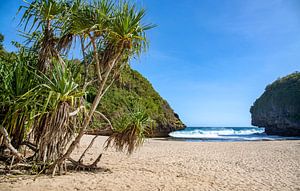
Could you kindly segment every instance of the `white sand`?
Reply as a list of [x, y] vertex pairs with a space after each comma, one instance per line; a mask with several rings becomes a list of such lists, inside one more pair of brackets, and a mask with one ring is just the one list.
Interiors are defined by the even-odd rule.
[[[186, 190], [232, 190], [261, 190], [265, 191], [270, 190], [274, 191], [291, 190], [300, 191], [300, 141], [278, 141], [209, 143], [168, 141], [149, 139], [142, 148], [130, 156], [110, 150], [104, 152], [99, 166], [112, 170], [109, 172], [78, 172], [52, 178], [43, 176], [34, 181], [32, 177], [28, 177], [9, 179], [0, 176], [0, 190], [6, 191], [13, 190], [32, 191], [73, 190]], [[97, 147], [93, 147], [86, 157], [88, 160], [99, 153], [103, 151], [102, 147], [105, 137], [99, 137], [96, 142]], [[91, 136], [85, 136], [79, 149], [82, 150], [88, 143], [87, 141], [91, 139]]]

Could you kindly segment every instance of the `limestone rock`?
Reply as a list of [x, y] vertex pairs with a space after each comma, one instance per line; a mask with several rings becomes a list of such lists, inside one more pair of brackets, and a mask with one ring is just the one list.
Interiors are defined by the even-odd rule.
[[257, 99], [253, 105], [250, 110], [252, 119], [252, 125], [260, 127], [265, 127], [266, 133], [270, 135], [293, 136], [300, 136], [300, 73], [296, 72], [285, 77], [279, 79], [274, 82], [266, 87], [265, 92]]

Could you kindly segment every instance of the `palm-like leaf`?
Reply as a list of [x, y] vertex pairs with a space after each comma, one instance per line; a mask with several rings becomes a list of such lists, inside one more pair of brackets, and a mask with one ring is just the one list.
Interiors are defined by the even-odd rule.
[[18, 147], [22, 141], [26, 132], [28, 129], [26, 124], [27, 120], [33, 112], [31, 105], [24, 105], [20, 106], [17, 101], [21, 96], [32, 88], [36, 85], [34, 75], [31, 68], [29, 66], [35, 62], [35, 56], [30, 52], [28, 52], [21, 48], [19, 54], [13, 57], [9, 60], [0, 60], [0, 96], [0, 115], [2, 115], [0, 118], [0, 123], [5, 127], [8, 132], [12, 137], [12, 142], [14, 146]]
[[58, 58], [60, 57], [59, 53], [59, 49], [57, 47], [58, 37], [54, 36], [61, 25], [61, 20], [62, 16], [66, 10], [66, 5], [67, 5], [64, 1], [48, 0], [36, 0], [25, 6], [21, 6], [18, 11], [25, 10], [20, 21], [20, 25], [24, 24], [24, 31], [28, 31], [27, 30], [28, 25], [30, 25], [29, 34], [33, 29], [33, 33], [38, 33], [40, 30], [43, 35], [35, 37], [39, 37], [34, 44], [37, 47], [39, 55], [39, 69], [44, 72], [48, 71], [51, 66], [50, 60], [53, 58]]
[[41, 26], [45, 24], [50, 21], [56, 21], [58, 20], [60, 15], [64, 9], [64, 4], [66, 4], [62, 1], [59, 2], [55, 0], [34, 0], [33, 2], [29, 3], [25, 1], [28, 5], [20, 6], [19, 11], [23, 10], [24, 9], [25, 10], [20, 21], [20, 24], [24, 24], [24, 30], [27, 30], [27, 28], [29, 24], [31, 25], [29, 31], [29, 32], [32, 30], [36, 30]]
[[112, 19], [109, 26], [109, 30], [108, 37], [110, 41], [123, 49], [129, 51], [130, 56], [134, 54], [138, 54], [139, 55], [142, 51], [146, 49], [148, 44], [145, 31], [155, 27], [155, 25], [149, 24], [145, 25], [141, 23], [144, 18], [145, 14], [145, 10], [143, 9], [138, 10], [135, 5], [132, 5], [128, 2], [122, 2], [114, 12], [114, 19]]
[[[37, 64], [40, 70], [38, 74], [27, 65], [30, 74], [35, 74], [31, 78], [35, 80], [34, 88], [30, 87], [27, 91], [15, 92], [19, 96], [2, 98], [10, 102], [10, 110], [5, 116], [4, 123], [11, 123], [12, 130], [21, 125], [32, 129], [35, 141], [39, 148], [36, 156], [38, 161], [53, 161], [58, 160], [60, 166], [83, 135], [84, 130], [89, 126], [92, 117], [101, 99], [116, 77], [116, 75], [122, 68], [134, 55], [138, 55], [147, 48], [147, 41], [145, 31], [155, 26], [142, 24], [145, 14], [145, 9], [138, 9], [135, 5], [128, 2], [122, 2], [118, 4], [113, 0], [100, 0], [96, 1], [80, 0], [71, 1], [63, 0], [34, 0], [19, 9], [24, 11], [20, 22], [24, 27], [24, 32], [28, 32], [29, 42], [33, 42], [33, 49], [38, 54]], [[81, 39], [83, 56], [88, 50], [92, 52], [92, 59], [85, 58], [83, 61], [95, 66], [95, 73], [98, 81], [97, 86], [97, 93], [90, 110], [75, 140], [71, 145], [65, 155], [63, 150], [69, 142], [75, 131], [75, 126], [69, 121], [73, 119], [69, 113], [81, 104], [83, 94], [73, 76], [72, 70], [69, 70], [62, 57], [63, 53], [67, 53], [76, 39]], [[149, 117], [139, 109], [131, 112], [127, 115], [120, 117], [120, 124], [116, 124], [115, 134], [109, 139], [107, 146], [111, 143], [119, 150], [126, 149], [130, 153], [137, 147], [143, 143], [143, 139], [149, 123]], [[14, 134], [25, 135], [21, 131], [27, 128], [19, 128], [21, 132]], [[20, 81], [25, 81], [21, 77], [17, 83], [21, 85]], [[0, 86], [9, 87], [9, 83]], [[24, 70], [16, 71], [18, 75]], [[96, 76], [92, 76], [93, 82]], [[22, 90], [23, 86], [17, 87]], [[51, 68], [52, 72], [47, 72]]]
[[119, 119], [115, 121], [113, 125], [114, 129], [113, 128], [114, 133], [107, 139], [106, 144], [106, 150], [110, 146], [114, 146], [117, 151], [126, 151], [130, 155], [135, 149], [139, 147], [144, 143], [145, 137], [151, 129], [153, 121], [138, 102], [134, 102], [133, 105], [133, 109], [129, 110], [127, 114], [121, 115]]

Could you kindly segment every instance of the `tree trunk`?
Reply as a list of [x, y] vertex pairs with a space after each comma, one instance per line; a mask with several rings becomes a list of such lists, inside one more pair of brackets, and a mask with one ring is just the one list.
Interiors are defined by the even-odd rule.
[[90, 35], [94, 50], [94, 56], [98, 57], [94, 59], [97, 61], [96, 62], [98, 79], [99, 80], [98, 91], [88, 114], [84, 120], [84, 122], [81, 128], [80, 129], [78, 134], [75, 139], [71, 144], [64, 155], [54, 162], [54, 163], [50, 169], [50, 172], [51, 170], [53, 174], [56, 166], [61, 166], [61, 165], [66, 159], [70, 157], [71, 154], [74, 150], [76, 146], [80, 141], [85, 131], [89, 125], [93, 115], [100, 102], [100, 101], [104, 94], [106, 89], [105, 88], [106, 83], [111, 72], [116, 63], [118, 62], [121, 55], [121, 51], [109, 62], [108, 63], [108, 68], [105, 72], [102, 79], [100, 68], [100, 62], [98, 56], [96, 44], [92, 36]]

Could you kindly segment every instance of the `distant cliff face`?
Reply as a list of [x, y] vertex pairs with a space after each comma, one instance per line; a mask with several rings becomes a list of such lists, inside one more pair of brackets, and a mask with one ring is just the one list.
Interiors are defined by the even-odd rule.
[[[129, 111], [133, 101], [138, 103], [143, 106], [145, 110], [154, 122], [152, 132], [149, 136], [156, 137], [166, 137], [172, 131], [184, 129], [185, 125], [181, 121], [176, 113], [175, 113], [166, 100], [165, 100], [155, 91], [150, 82], [139, 73], [127, 66], [120, 75], [120, 79], [115, 82], [110, 88], [103, 98], [98, 108], [98, 110], [105, 114], [112, 122], [119, 116], [123, 113]], [[110, 130], [106, 131], [99, 131], [96, 126], [96, 133], [100, 133], [102, 135], [108, 135], [112, 133]]]
[[297, 72], [277, 80], [270, 85], [266, 87], [265, 91], [260, 98], [257, 99], [253, 105], [250, 110], [252, 117], [252, 125], [261, 127], [265, 127], [266, 133], [271, 135], [292, 136], [300, 136], [300, 73]]

